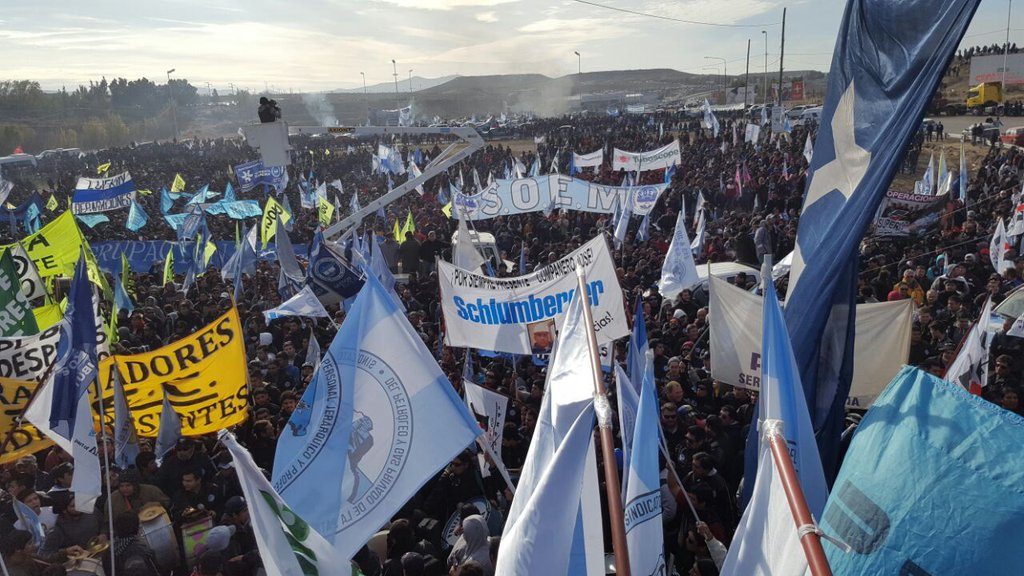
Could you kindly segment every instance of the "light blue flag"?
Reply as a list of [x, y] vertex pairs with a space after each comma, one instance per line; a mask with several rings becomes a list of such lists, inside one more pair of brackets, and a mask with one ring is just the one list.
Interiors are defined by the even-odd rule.
[[104, 214], [78, 214], [74, 217], [90, 228], [94, 228], [99, 224], [109, 222], [109, 218]]
[[380, 282], [370, 274], [321, 363], [315, 378], [278, 441], [272, 483], [290, 507], [336, 546], [343, 557], [351, 557], [411, 497], [457, 454], [474, 442], [480, 428], [408, 320]]
[[158, 435], [154, 447], [154, 452], [157, 458], [158, 463], [161, 463], [174, 448], [177, 442], [182, 436], [181, 432], [182, 428], [180, 417], [171, 405], [166, 389], [163, 392], [163, 400], [159, 422]]
[[119, 276], [115, 276], [114, 300], [118, 309], [127, 310], [129, 315], [133, 312], [134, 306], [130, 297], [124, 287]]
[[[521, 478], [514, 502], [524, 499], [515, 522], [507, 521], [498, 552], [494, 574], [502, 575], [539, 574], [562, 575], [569, 574], [574, 527], [578, 519], [578, 508], [588, 460], [587, 455], [593, 436], [594, 409], [592, 403], [586, 403], [561, 441], [546, 448], [551, 451], [548, 464], [527, 486]], [[539, 421], [534, 434], [534, 441], [552, 444], [554, 432], [547, 421], [543, 429]], [[550, 409], [551, 393], [545, 392], [545, 402]]]
[[629, 380], [633, 384], [635, 395], [639, 394], [645, 379], [654, 379], [653, 367], [648, 365], [646, 361], [649, 349], [647, 333], [643, 308], [643, 299], [637, 297], [632, 332], [627, 350], [627, 368], [629, 372]]
[[[616, 395], [618, 406], [618, 414], [622, 444], [623, 470], [628, 470], [633, 442], [635, 424], [639, 407], [639, 397], [626, 373], [616, 361], [612, 369], [615, 375]], [[623, 475], [620, 485], [624, 498], [628, 484], [628, 476]]]
[[186, 205], [193, 205], [207, 202], [208, 196], [208, 189], [209, 185], [205, 184], [192, 198], [190, 198]]
[[650, 214], [648, 212], [643, 218], [640, 227], [637, 232], [634, 239], [637, 242], [649, 241]]
[[23, 527], [21, 529], [29, 532], [36, 546], [41, 547], [45, 538], [45, 529], [39, 517], [29, 506], [22, 502], [17, 498], [12, 498], [12, 504], [15, 515], [20, 520]]
[[1024, 422], [1019, 416], [1001, 409], [955, 385], [911, 367], [904, 367], [877, 399], [860, 424], [847, 453], [824, 514], [823, 530], [853, 547], [848, 555], [826, 541], [823, 545], [834, 574], [905, 574], [909, 575], [976, 574], [1024, 574], [1024, 557], [1016, 546], [1006, 546], [1007, 538], [1024, 533], [1024, 465]]
[[115, 461], [118, 468], [125, 469], [135, 465], [135, 460], [140, 451], [138, 444], [137, 433], [132, 416], [128, 408], [125, 391], [118, 372], [115, 368], [112, 375], [112, 383], [114, 392], [113, 399], [115, 416], [114, 433]]
[[224, 195], [221, 201], [228, 202], [233, 202], [237, 200], [235, 191], [232, 184], [228, 182], [225, 188]]
[[27, 233], [32, 234], [38, 232], [41, 227], [41, 214], [39, 206], [36, 201], [31, 201], [26, 207], [24, 217], [24, 223]]
[[967, 198], [967, 189], [969, 178], [969, 174], [964, 151], [964, 142], [962, 141], [961, 145], [959, 170], [958, 174], [959, 188], [959, 198], [966, 206]]
[[628, 467], [624, 468], [628, 486], [624, 506], [625, 530], [632, 574], [663, 576], [666, 572], [666, 562], [664, 556], [659, 456], [659, 410], [653, 380], [645, 379], [642, 386], [633, 437], [632, 451]]
[[385, 259], [379, 242], [375, 239], [368, 242], [372, 245], [366, 247], [364, 241], [364, 247], [369, 250], [370, 254], [369, 259], [369, 268], [372, 274], [379, 280], [382, 285], [389, 293], [397, 305], [404, 311], [405, 307], [403, 302], [395, 290], [396, 279], [390, 270]]
[[809, 510], [815, 518], [820, 518], [828, 496], [828, 491], [809, 413], [802, 391], [799, 368], [796, 363], [786, 325], [770, 274], [763, 287], [764, 295], [760, 394], [759, 407], [761, 420], [778, 420], [782, 422], [784, 435], [789, 446], [793, 464], [798, 474]]
[[168, 225], [172, 230], [177, 231], [182, 228], [183, 224], [185, 220], [190, 214], [164, 214], [163, 216]]
[[284, 195], [283, 207], [284, 211], [289, 215], [289, 219], [285, 223], [285, 230], [289, 232], [293, 231], [294, 224], [296, 220], [287, 194]]
[[160, 204], [161, 214], [167, 215], [172, 208], [174, 200], [172, 198], [166, 187], [162, 187], [160, 194]]
[[125, 227], [134, 232], [138, 232], [148, 221], [148, 215], [140, 204], [133, 197], [131, 204]]

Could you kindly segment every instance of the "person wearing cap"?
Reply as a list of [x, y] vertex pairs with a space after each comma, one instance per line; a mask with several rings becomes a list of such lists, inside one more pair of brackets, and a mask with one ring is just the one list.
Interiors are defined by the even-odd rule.
[[220, 524], [231, 526], [234, 530], [228, 552], [232, 557], [246, 554], [257, 549], [255, 537], [247, 505], [243, 496], [233, 496], [225, 501]]
[[180, 486], [181, 475], [185, 470], [197, 468], [203, 470], [204, 475], [208, 478], [212, 478], [216, 473], [216, 469], [209, 457], [196, 446], [196, 441], [188, 437], [181, 437], [176, 443], [173, 453], [165, 457], [159, 469], [157, 477], [157, 486], [166, 494], [174, 494]]
[[[170, 503], [170, 498], [158, 486], [142, 483], [141, 476], [136, 469], [127, 469], [120, 474], [117, 490], [111, 493], [111, 508], [115, 521], [122, 512], [130, 511], [136, 514], [148, 505], [157, 504], [166, 509]], [[105, 507], [101, 513], [106, 514]]]

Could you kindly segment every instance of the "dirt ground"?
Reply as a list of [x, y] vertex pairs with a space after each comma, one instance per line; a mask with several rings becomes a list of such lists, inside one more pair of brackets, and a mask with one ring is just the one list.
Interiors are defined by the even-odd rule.
[[[945, 150], [947, 166], [951, 172], [959, 171], [960, 141], [956, 139], [948, 139], [942, 142], [926, 142], [921, 153], [918, 158], [917, 168], [913, 174], [897, 174], [891, 186], [892, 190], [903, 192], [913, 192], [915, 180], [920, 180], [924, 173], [932, 153], [934, 153], [937, 172], [940, 151]], [[973, 145], [968, 142], [965, 146], [965, 157], [971, 174], [978, 169], [988, 150], [988, 145]]]

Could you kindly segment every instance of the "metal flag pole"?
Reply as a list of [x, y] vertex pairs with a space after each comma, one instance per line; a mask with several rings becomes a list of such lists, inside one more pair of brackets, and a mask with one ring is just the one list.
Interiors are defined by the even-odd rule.
[[629, 552], [627, 548], [621, 488], [617, 467], [614, 457], [614, 441], [612, 435], [612, 412], [604, 384], [596, 336], [593, 327], [592, 312], [587, 294], [585, 273], [581, 266], [577, 266], [577, 289], [581, 298], [584, 323], [588, 338], [588, 350], [592, 365], [592, 376], [594, 383], [594, 402], [600, 435], [604, 469], [607, 501], [615, 560], [616, 574], [620, 576], [630, 576]]
[[762, 422], [762, 428], [771, 450], [774, 462], [786, 495], [787, 501], [797, 527], [798, 537], [807, 559], [812, 576], [831, 576], [832, 572], [821, 543], [821, 534], [809, 510], [791, 458], [788, 445], [783, 435], [783, 422], [773, 419]]

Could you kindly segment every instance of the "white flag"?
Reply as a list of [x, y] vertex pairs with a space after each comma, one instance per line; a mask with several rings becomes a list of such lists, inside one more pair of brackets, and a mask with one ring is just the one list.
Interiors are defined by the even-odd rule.
[[328, 313], [308, 284], [288, 300], [284, 302], [277, 307], [263, 312], [267, 323], [275, 319], [286, 316], [325, 317], [329, 317]]
[[658, 285], [659, 291], [665, 299], [673, 299], [683, 290], [691, 287], [700, 281], [694, 260], [692, 246], [685, 228], [685, 213], [681, 210], [677, 217], [673, 238], [662, 267], [661, 276]]
[[1007, 235], [1003, 219], [1001, 217], [997, 223], [996, 229], [990, 242], [990, 257], [993, 267], [1000, 275], [1007, 267], [1013, 267], [1013, 262], [1006, 261], [1005, 257], [1007, 252], [1012, 248]]
[[971, 329], [962, 345], [958, 354], [948, 367], [945, 376], [945, 380], [959, 385], [973, 393], [980, 394], [982, 389], [987, 385], [987, 378], [989, 354], [989, 335], [987, 331], [988, 322], [991, 315], [991, 299], [988, 299], [983, 309], [978, 321]]
[[473, 243], [470, 234], [462, 209], [457, 209], [458, 215], [458, 231], [457, 240], [453, 249], [452, 259], [455, 266], [469, 271], [478, 272], [481, 266], [486, 260]]
[[255, 464], [249, 452], [237, 443], [234, 436], [223, 429], [219, 434], [219, 439], [231, 454], [236, 472], [247, 506], [254, 535], [264, 568], [269, 576], [323, 576], [340, 574], [348, 571], [348, 560], [340, 556], [329, 542], [289, 508]]
[[809, 166], [813, 156], [813, 143], [811, 139], [810, 133], [809, 132], [806, 138], [804, 147], [803, 154]]
[[1015, 321], [1011, 326], [1011, 328], [1007, 331], [1006, 335], [1017, 337], [1024, 338], [1024, 313], [1022, 313]]

